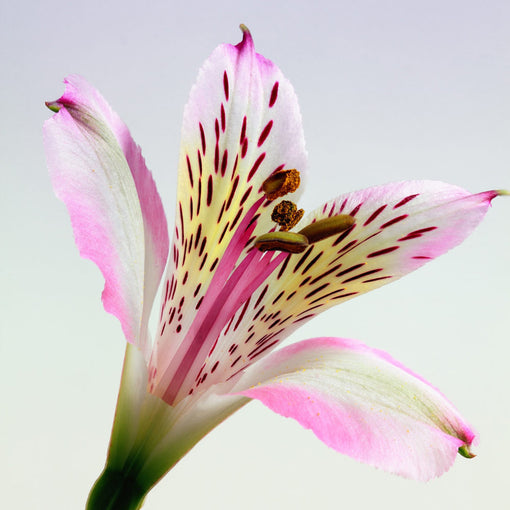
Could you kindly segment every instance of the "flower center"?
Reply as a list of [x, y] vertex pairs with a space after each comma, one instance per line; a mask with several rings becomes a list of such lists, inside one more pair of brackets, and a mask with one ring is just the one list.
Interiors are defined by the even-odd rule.
[[[349, 215], [341, 214], [319, 220], [315, 220], [297, 233], [289, 232], [301, 219], [304, 213], [304, 209], [297, 209], [297, 205], [288, 200], [284, 200], [275, 206], [272, 212], [271, 219], [280, 226], [280, 231], [263, 234], [255, 239], [254, 244], [261, 251], [280, 251], [290, 253], [301, 253], [310, 245], [335, 235], [352, 227], [355, 221], [353, 217]], [[278, 171], [264, 181], [262, 188], [266, 197], [270, 201], [297, 190], [300, 184], [300, 173], [295, 169]]]

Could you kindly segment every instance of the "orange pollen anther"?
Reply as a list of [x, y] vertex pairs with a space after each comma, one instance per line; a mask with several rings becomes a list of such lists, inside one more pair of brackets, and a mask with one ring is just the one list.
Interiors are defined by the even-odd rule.
[[292, 202], [287, 200], [283, 200], [278, 204], [274, 207], [271, 217], [273, 221], [280, 225], [282, 231], [287, 231], [294, 227], [300, 221], [304, 214], [304, 210], [300, 209], [298, 210], [296, 205]]
[[289, 169], [287, 170], [282, 170], [273, 174], [263, 182], [262, 187], [267, 199], [272, 201], [289, 193], [293, 193], [299, 188], [300, 182], [300, 173], [295, 169]]

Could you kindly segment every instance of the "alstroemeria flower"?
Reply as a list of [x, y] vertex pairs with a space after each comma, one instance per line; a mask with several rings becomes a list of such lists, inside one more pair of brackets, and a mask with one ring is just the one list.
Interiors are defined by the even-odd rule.
[[[328, 445], [363, 462], [421, 481], [441, 474], [451, 466], [458, 451], [468, 457], [475, 434], [448, 400], [431, 385], [384, 353], [352, 340], [336, 338], [315, 338], [272, 352], [290, 333], [325, 309], [395, 280], [459, 244], [482, 219], [497, 191], [474, 194], [441, 182], [403, 182], [340, 195], [297, 222], [302, 213], [295, 208], [307, 162], [297, 98], [290, 84], [274, 64], [255, 52], [249, 32], [243, 27], [243, 41], [236, 46], [222, 45], [204, 63], [185, 109], [179, 167], [176, 221], [170, 251], [164, 211], [153, 180], [125, 125], [92, 86], [77, 76], [68, 77], [63, 97], [47, 105], [57, 113], [44, 126], [46, 154], [55, 191], [68, 207], [80, 255], [95, 261], [106, 281], [102, 297], [105, 309], [119, 318], [128, 343], [118, 402], [106, 466], [89, 499], [89, 508], [139, 508], [146, 493], [200, 438], [251, 399], [257, 399], [279, 414], [296, 419]], [[162, 302], [156, 312], [160, 321], [153, 341], [148, 331], [148, 320], [162, 276]]]

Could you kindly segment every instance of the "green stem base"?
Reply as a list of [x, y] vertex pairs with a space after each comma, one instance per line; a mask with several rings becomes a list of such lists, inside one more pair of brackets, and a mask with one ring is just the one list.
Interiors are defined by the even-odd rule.
[[94, 485], [88, 499], [87, 503], [86, 510], [137, 510], [141, 508], [147, 491], [140, 486], [135, 479], [125, 476], [121, 473], [107, 468], [101, 474]]

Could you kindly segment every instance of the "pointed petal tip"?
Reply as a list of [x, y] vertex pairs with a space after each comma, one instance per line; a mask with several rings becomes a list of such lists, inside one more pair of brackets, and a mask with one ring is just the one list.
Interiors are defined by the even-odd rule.
[[468, 459], [471, 459], [477, 456], [471, 452], [470, 447], [470, 446], [465, 444], [465, 445], [462, 446], [458, 448], [458, 453], [462, 456]]
[[60, 110], [62, 106], [58, 101], [46, 101], [45, 104], [46, 107], [53, 112], [58, 113]]
[[497, 195], [495, 196], [510, 196], [510, 190], [502, 189], [498, 189], [500, 190], [496, 190], [493, 192]]
[[239, 48], [242, 48], [246, 46], [250, 46], [253, 47], [253, 40], [250, 31], [246, 25], [241, 23], [239, 26], [243, 34], [243, 38], [241, 42], [238, 45]]

